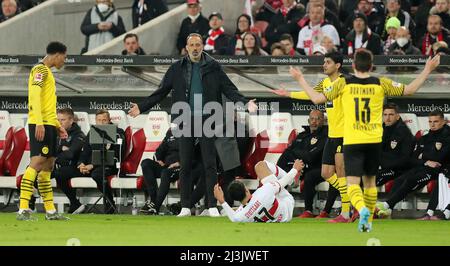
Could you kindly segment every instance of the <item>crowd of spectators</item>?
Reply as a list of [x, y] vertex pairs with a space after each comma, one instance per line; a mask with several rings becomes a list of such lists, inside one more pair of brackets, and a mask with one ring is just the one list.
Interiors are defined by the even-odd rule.
[[185, 37], [190, 33], [195, 32], [205, 37], [205, 50], [210, 53], [218, 55], [271, 55], [275, 56], [322, 55], [332, 50], [341, 51], [344, 55], [352, 56], [358, 48], [366, 48], [376, 55], [434, 55], [439, 49], [440, 53], [448, 54], [448, 44], [450, 36], [450, 9], [449, 0], [418, 1], [414, 0], [360, 0], [354, 1], [346, 0], [340, 1], [340, 6], [336, 0], [250, 0], [253, 6], [252, 14], [243, 14], [238, 17], [234, 34], [224, 30], [223, 23], [224, 19], [220, 13], [215, 12], [206, 17], [201, 12], [201, 3], [197, 0], [187, 0], [188, 10], [188, 17], [184, 20], [180, 29], [177, 44], [180, 54], [184, 54]]

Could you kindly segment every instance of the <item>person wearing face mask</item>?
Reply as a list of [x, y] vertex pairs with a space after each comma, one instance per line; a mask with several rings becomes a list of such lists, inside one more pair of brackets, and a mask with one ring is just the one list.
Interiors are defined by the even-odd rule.
[[419, 49], [412, 44], [410, 32], [409, 31], [406, 27], [403, 26], [398, 29], [396, 33], [395, 42], [389, 47], [388, 51], [388, 55], [390, 55], [394, 54], [394, 51], [398, 51], [398, 50], [402, 51], [405, 55], [421, 55], [421, 53]]
[[96, 5], [89, 10], [86, 14], [81, 25], [81, 31], [86, 37], [85, 46], [81, 52], [82, 54], [88, 51], [90, 51], [110, 41], [116, 37], [121, 35], [126, 32], [122, 18], [115, 9], [114, 5], [112, 4], [111, 0], [96, 0]]

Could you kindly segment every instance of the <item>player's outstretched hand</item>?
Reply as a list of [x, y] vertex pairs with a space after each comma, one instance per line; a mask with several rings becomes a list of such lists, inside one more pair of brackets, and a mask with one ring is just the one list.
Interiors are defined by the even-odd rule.
[[439, 66], [440, 62], [440, 54], [438, 54], [431, 58], [432, 57], [428, 58], [428, 59], [425, 66], [425, 70], [431, 73], [434, 69]]
[[224, 195], [223, 191], [219, 185], [220, 184], [216, 184], [214, 187], [214, 194], [215, 198], [219, 201], [220, 204], [222, 204], [226, 201], [224, 199]]
[[258, 107], [258, 105], [256, 103], [256, 99], [253, 99], [248, 102], [248, 106], [247, 108], [250, 113], [255, 113], [257, 111]]
[[140, 111], [138, 105], [135, 103], [131, 103], [131, 107], [129, 111], [128, 112], [129, 115], [134, 118], [135, 117], [139, 115], [140, 113]]
[[304, 164], [302, 160], [300, 160], [296, 159], [293, 165], [293, 169], [294, 168], [299, 172], [301, 172], [303, 170], [304, 166]]
[[273, 93], [280, 96], [287, 97], [289, 96], [289, 92], [285, 89], [284, 88], [280, 88], [280, 89], [269, 90]]

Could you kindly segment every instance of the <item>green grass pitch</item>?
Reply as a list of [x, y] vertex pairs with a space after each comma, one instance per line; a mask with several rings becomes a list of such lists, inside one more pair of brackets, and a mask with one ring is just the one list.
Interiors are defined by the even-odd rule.
[[16, 221], [14, 213], [1, 213], [0, 218], [0, 245], [53, 245], [62, 246], [67, 245], [68, 240], [74, 238], [79, 240], [82, 246], [103, 245], [147, 245], [170, 246], [214, 246], [223, 245], [227, 246], [294, 245], [353, 245], [362, 246], [367, 245], [368, 239], [377, 239], [381, 245], [450, 245], [450, 221], [384, 220], [375, 220], [373, 233], [359, 233], [357, 229], [357, 223], [349, 224], [329, 224], [324, 220], [294, 218], [290, 223], [267, 224], [257, 223], [231, 223], [227, 218], [195, 217], [179, 218], [172, 216], [97, 215], [91, 214], [68, 216], [72, 219], [68, 221], [46, 221], [43, 214], [37, 214], [38, 221]]

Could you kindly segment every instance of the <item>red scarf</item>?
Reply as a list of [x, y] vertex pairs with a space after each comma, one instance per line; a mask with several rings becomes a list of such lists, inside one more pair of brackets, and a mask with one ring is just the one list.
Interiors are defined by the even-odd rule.
[[[422, 54], [425, 55], [431, 56], [433, 55], [433, 51], [431, 42], [431, 38], [430, 33], [427, 33], [423, 41], [422, 46]], [[437, 37], [437, 41], [443, 41], [443, 36], [442, 31], [438, 33]]]
[[212, 30], [212, 28], [209, 32], [209, 36], [207, 40], [206, 39], [206, 44], [204, 48], [204, 50], [214, 50], [215, 45], [215, 41], [220, 35], [224, 33], [224, 31], [223, 27], [220, 27], [220, 28], [216, 30]]
[[286, 17], [289, 12], [295, 5], [295, 3], [291, 5], [292, 6], [287, 7], [283, 5], [280, 9], [281, 13], [282, 13], [283, 17]]

